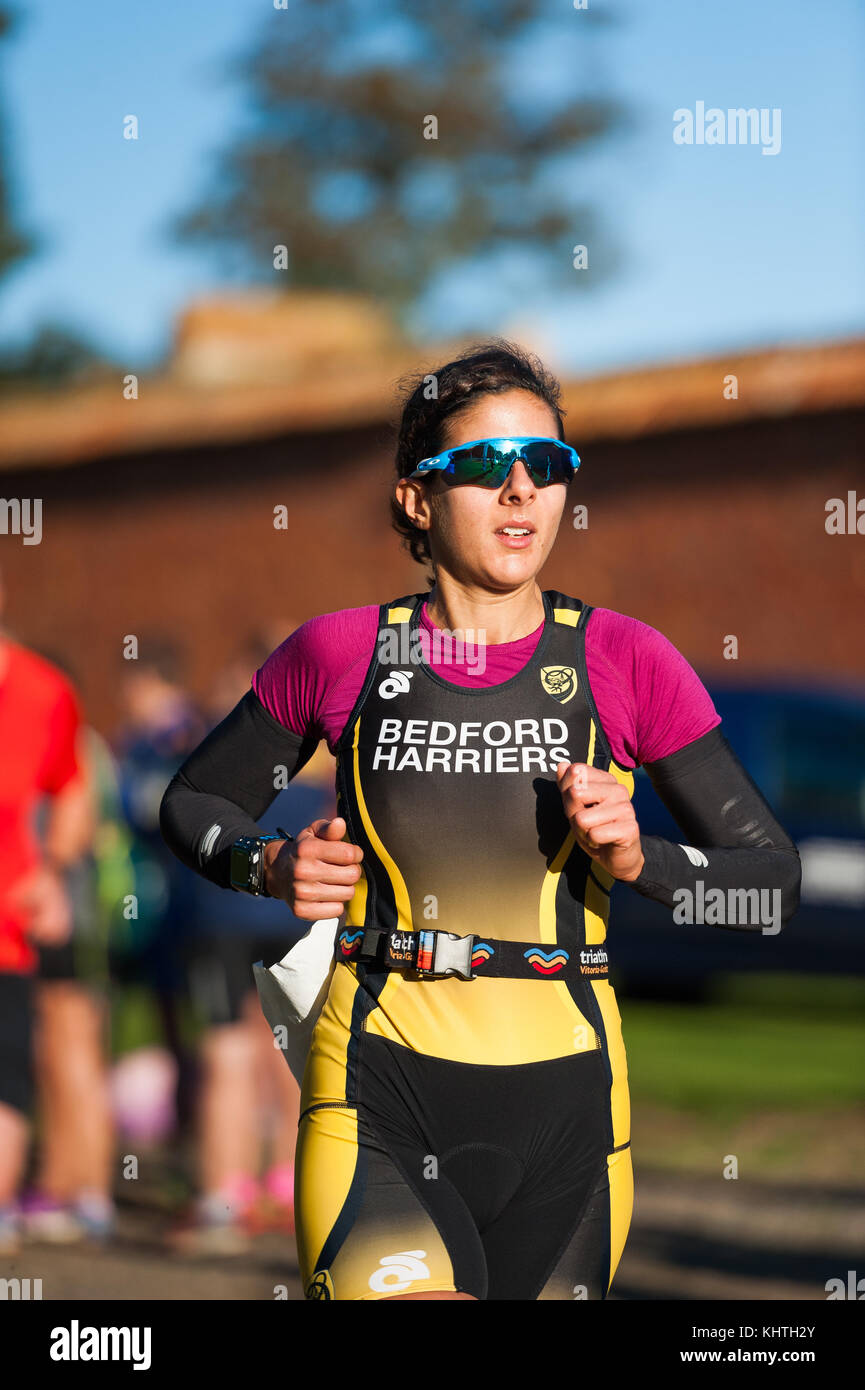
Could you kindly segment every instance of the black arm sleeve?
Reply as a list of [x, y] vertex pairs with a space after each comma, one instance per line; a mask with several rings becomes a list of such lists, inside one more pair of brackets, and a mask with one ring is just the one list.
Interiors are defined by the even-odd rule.
[[[674, 908], [684, 901], [672, 895], [685, 888], [697, 897], [720, 888], [727, 899], [728, 891], [766, 890], [773, 894], [772, 903], [780, 905], [775, 930], [788, 921], [798, 908], [801, 874], [799, 855], [795, 845], [776, 820], [766, 800], [717, 727], [674, 754], [644, 766], [655, 789], [681, 829], [690, 850], [659, 837], [647, 836], [640, 839], [646, 864], [631, 886], [639, 893]], [[760, 917], [755, 921], [717, 922], [722, 926], [760, 931]]]
[[283, 727], [265, 708], [251, 688], [222, 722], [213, 729], [184, 762], [167, 787], [160, 806], [160, 830], [167, 845], [183, 864], [219, 886], [230, 888], [230, 847], [240, 836], [261, 834], [256, 822], [272, 804], [281, 788], [275, 785], [278, 769], [285, 768], [284, 785], [311, 759], [320, 739], [304, 738]]

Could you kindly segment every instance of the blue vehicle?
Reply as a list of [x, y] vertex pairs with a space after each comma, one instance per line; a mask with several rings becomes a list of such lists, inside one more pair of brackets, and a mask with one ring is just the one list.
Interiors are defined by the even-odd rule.
[[[713, 686], [710, 690], [724, 734], [799, 849], [803, 870], [801, 904], [794, 918], [776, 935], [673, 923], [672, 911], [619, 884], [614, 890], [609, 941], [616, 981], [626, 993], [692, 997], [702, 992], [715, 972], [772, 970], [826, 974], [865, 974], [865, 694], [816, 688]], [[656, 794], [644, 769], [635, 772], [634, 806], [642, 833], [681, 842], [684, 836]]]

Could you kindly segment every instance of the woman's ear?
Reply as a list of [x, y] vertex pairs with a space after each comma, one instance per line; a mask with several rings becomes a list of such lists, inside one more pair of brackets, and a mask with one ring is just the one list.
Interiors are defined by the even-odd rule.
[[423, 482], [409, 479], [402, 479], [397, 482], [395, 489], [395, 495], [398, 503], [409, 521], [419, 530], [428, 530], [430, 516], [428, 503]]

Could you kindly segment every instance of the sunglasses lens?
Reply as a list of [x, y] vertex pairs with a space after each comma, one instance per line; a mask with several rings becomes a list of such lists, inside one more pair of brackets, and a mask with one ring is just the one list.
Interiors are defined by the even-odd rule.
[[499, 448], [495, 442], [486, 440], [453, 449], [450, 453], [449, 464], [444, 476], [457, 484], [474, 484], [492, 488], [501, 486], [506, 480], [517, 457], [521, 458], [536, 485], [541, 487], [556, 483], [570, 483], [575, 471], [572, 453], [568, 447], [554, 440], [537, 440], [525, 443], [519, 451], [513, 446], [506, 449]]
[[527, 469], [537, 485], [544, 486], [555, 483], [570, 482], [574, 471], [570, 453], [566, 447], [554, 441], [536, 441], [523, 446], [522, 453]]
[[503, 471], [505, 455], [488, 442], [483, 442], [451, 452], [452, 475], [455, 482], [479, 484], [492, 487], [500, 484], [506, 475]]

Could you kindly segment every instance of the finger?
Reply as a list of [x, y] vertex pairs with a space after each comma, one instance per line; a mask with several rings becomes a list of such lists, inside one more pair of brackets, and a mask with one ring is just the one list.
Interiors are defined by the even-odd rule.
[[308, 904], [321, 901], [339, 901], [344, 904], [352, 900], [355, 890], [355, 884], [343, 885], [319, 881], [299, 882], [294, 885], [294, 899]]
[[569, 820], [589, 810], [605, 816], [620, 815], [629, 808], [634, 811], [625, 788], [613, 789], [581, 793], [572, 790], [563, 794], [563, 807]]
[[327, 839], [326, 828], [333, 823], [333, 819], [321, 818], [314, 821], [308, 826], [299, 831], [294, 840], [294, 844], [299, 844], [311, 838], [320, 837]]
[[616, 783], [609, 786], [583, 789], [575, 788], [570, 789], [563, 793], [563, 802], [566, 806], [572, 806], [574, 810], [590, 806], [604, 806], [630, 804], [630, 799], [626, 789], [620, 784]]
[[360, 864], [334, 864], [317, 857], [304, 860], [298, 858], [295, 865], [293, 877], [297, 883], [336, 885], [354, 885], [358, 882], [362, 872]]
[[556, 765], [557, 777], [564, 778], [570, 773], [580, 773], [586, 780], [605, 781], [616, 781], [617, 779], [609, 772], [589, 764], [577, 762], [571, 763], [561, 762]]
[[341, 838], [345, 833], [347, 827], [343, 818], [338, 817], [320, 818], [310, 823], [310, 825], [301, 830], [295, 838], [296, 843], [314, 836], [327, 840]]
[[582, 763], [566, 764], [562, 763], [557, 765], [557, 778], [560, 790], [564, 791], [573, 788], [621, 785], [613, 775], [601, 769]]
[[339, 917], [346, 912], [346, 904], [341, 901], [329, 901], [325, 898], [308, 902], [296, 902], [290, 905], [295, 914], [303, 920], [314, 921], [326, 918]]
[[302, 920], [314, 922], [320, 920], [340, 917], [345, 910], [345, 903], [321, 901], [307, 904], [297, 903], [292, 909], [297, 917]]
[[577, 811], [570, 819], [577, 828], [587, 832], [602, 825], [614, 823], [621, 824], [629, 824], [638, 832], [638, 824], [632, 807], [622, 808], [610, 804], [596, 807], [585, 808]]
[[363, 850], [349, 841], [344, 840], [345, 820], [338, 816], [330, 821], [323, 819], [315, 821], [298, 835], [294, 842], [294, 852], [298, 860], [309, 859], [338, 864], [356, 864], [363, 858]]
[[313, 823], [316, 835], [324, 839], [333, 840], [342, 839], [346, 832], [347, 828], [344, 818], [340, 817], [335, 817], [329, 820], [322, 820]]
[[635, 843], [638, 832], [633, 822], [619, 821], [613, 821], [580, 832], [578, 839], [583, 847], [597, 849], [606, 845], [616, 844], [623, 848], [628, 848]]
[[297, 846], [294, 856], [297, 868], [322, 865], [358, 868], [363, 855], [361, 848], [348, 842], [336, 841], [324, 841], [314, 837]]
[[[329, 821], [317, 822], [313, 823], [321, 828], [316, 829], [316, 836], [329, 846], [343, 846], [348, 852], [349, 856], [347, 860], [339, 859], [334, 862], [353, 862], [362, 857], [362, 851], [359, 846], [354, 845], [350, 842], [345, 841], [347, 827], [345, 819], [341, 817], [334, 817]], [[330, 861], [330, 853], [323, 855]]]

